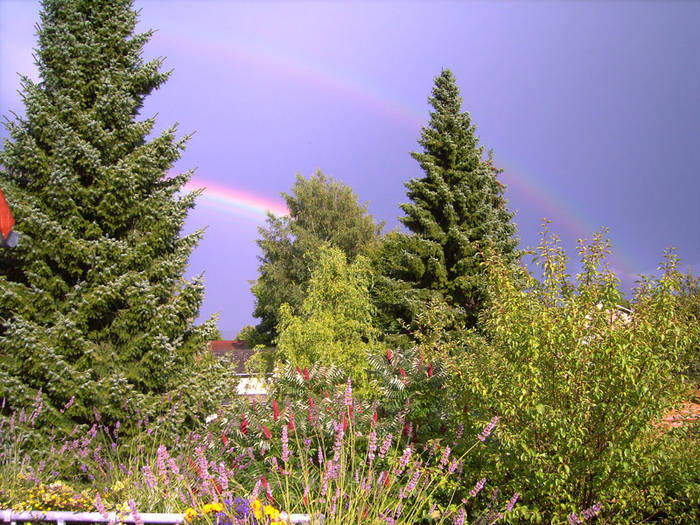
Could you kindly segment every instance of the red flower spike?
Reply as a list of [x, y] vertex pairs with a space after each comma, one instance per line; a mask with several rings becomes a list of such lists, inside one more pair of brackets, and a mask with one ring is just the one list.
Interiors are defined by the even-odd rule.
[[279, 408], [277, 403], [273, 398], [272, 402], [273, 412], [273, 418], [275, 422], [278, 420], [279, 416]]
[[247, 419], [246, 418], [244, 414], [241, 419], [240, 427], [241, 431], [244, 435], [247, 435], [248, 431], [247, 429], [248, 425]]
[[350, 418], [354, 420], [353, 415], [353, 407], [351, 406], [348, 407], [349, 413]]
[[224, 446], [227, 446], [228, 442], [228, 438], [226, 437], [225, 433], [222, 432], [221, 438]]
[[202, 472], [198, 465], [195, 463], [193, 461], [188, 455], [186, 458], [188, 463], [190, 467], [194, 469], [200, 478], [202, 477]]
[[407, 436], [409, 435], [410, 425], [408, 421], [406, 421], [404, 425], [403, 434]]
[[388, 473], [387, 475], [384, 482], [384, 487], [387, 487], [389, 485], [390, 481], [390, 476]]
[[378, 414], [376, 410], [375, 411], [373, 415], [373, 419], [372, 417], [374, 423], [376, 424], [378, 419]]
[[310, 395], [309, 398], [309, 405], [310, 407], [314, 407], [314, 402], [312, 397]]
[[304, 367], [303, 373], [305, 381], [309, 381], [310, 377], [309, 376], [309, 372], [307, 367]]
[[345, 432], [347, 429], [347, 421], [345, 415], [343, 415], [342, 423], [343, 425], [343, 431]]
[[302, 372], [302, 371], [299, 366], [296, 366], [297, 373], [298, 372], [301, 376]]
[[389, 348], [387, 348], [386, 355], [388, 361], [391, 365], [392, 358], [392, 354]]
[[288, 426], [290, 431], [291, 431], [295, 430], [294, 418], [294, 414], [292, 413], [291, 413], [289, 419], [289, 421]]
[[404, 370], [400, 367], [399, 366], [399, 371], [400, 375], [404, 378], [406, 378], [406, 374]]
[[268, 428], [264, 425], [262, 425], [262, 429], [264, 434], [267, 439], [271, 439], [271, 433]]
[[329, 399], [329, 396], [327, 391], [324, 391], [324, 397], [325, 399]]
[[428, 369], [427, 370], [427, 374], [428, 378], [432, 377], [433, 373], [432, 363], [429, 363]]

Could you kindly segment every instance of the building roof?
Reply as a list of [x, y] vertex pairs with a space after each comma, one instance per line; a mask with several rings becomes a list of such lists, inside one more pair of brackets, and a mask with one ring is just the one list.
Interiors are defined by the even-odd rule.
[[213, 341], [209, 342], [209, 351], [215, 356], [224, 359], [228, 359], [235, 367], [236, 374], [249, 375], [245, 367], [246, 362], [256, 351], [248, 347], [245, 341], [231, 340], [222, 340], [220, 341]]

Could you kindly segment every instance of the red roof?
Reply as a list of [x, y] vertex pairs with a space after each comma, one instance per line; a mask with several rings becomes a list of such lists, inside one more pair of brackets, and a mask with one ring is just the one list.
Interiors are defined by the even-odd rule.
[[213, 341], [209, 342], [209, 351], [216, 357], [228, 359], [233, 363], [236, 369], [236, 373], [243, 374], [247, 372], [245, 368], [245, 362], [256, 352], [249, 348], [245, 341], [231, 340], [222, 340], [220, 341]]

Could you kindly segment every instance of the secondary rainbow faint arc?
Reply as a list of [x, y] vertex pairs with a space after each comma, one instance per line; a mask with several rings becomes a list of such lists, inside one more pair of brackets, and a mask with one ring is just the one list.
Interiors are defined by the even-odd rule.
[[[223, 56], [245, 65], [292, 77], [299, 82], [308, 83], [323, 91], [334, 92], [340, 96], [374, 108], [399, 124], [418, 129], [427, 122], [428, 116], [396, 102], [370, 85], [326, 71], [319, 66], [301, 62], [297, 59], [274, 52], [234, 45], [213, 38], [189, 37], [185, 43], [164, 32], [168, 44], [182, 47], [186, 43], [187, 51], [219, 58]], [[554, 228], [563, 227], [576, 236], [590, 237], [598, 228], [591, 219], [585, 216], [563, 198], [546, 188], [532, 177], [526, 176], [524, 170], [515, 168], [515, 164], [499, 154], [501, 165], [507, 168], [503, 182], [516, 187], [564, 223], [555, 222]], [[224, 211], [235, 211], [240, 215], [255, 219], [266, 215], [268, 208], [274, 215], [286, 215], [288, 211], [284, 205], [265, 197], [249, 194], [227, 187], [207, 182], [208, 189], [204, 194], [208, 204]], [[641, 265], [618, 247], [612, 256], [627, 274], [633, 274]]]
[[276, 216], [283, 216], [290, 213], [284, 203], [259, 195], [243, 191], [198, 178], [185, 184], [183, 190], [192, 191], [203, 189], [203, 193], [199, 198], [205, 205], [223, 212], [256, 220], [260, 222], [267, 217], [268, 212]]

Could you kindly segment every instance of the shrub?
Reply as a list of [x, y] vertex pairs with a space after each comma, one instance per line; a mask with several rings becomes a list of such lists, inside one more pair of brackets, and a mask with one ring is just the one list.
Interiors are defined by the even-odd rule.
[[503, 423], [493, 443], [498, 459], [483, 466], [485, 475], [495, 477], [505, 489], [516, 485], [523, 493], [523, 504], [517, 514], [521, 520], [563, 524], [571, 513], [602, 501], [604, 512], [618, 523], [649, 517], [636, 515], [636, 471], [652, 468], [662, 439], [652, 426], [684, 393], [675, 367], [690, 341], [678, 309], [676, 293], [678, 284], [675, 255], [668, 253], [660, 279], [643, 279], [636, 290], [630, 313], [618, 309], [621, 297], [616, 276], [603, 265], [610, 244], [598, 233], [590, 243], [580, 243], [581, 271], [573, 282], [566, 273], [567, 259], [555, 236], [549, 236], [546, 226], [535, 259], [544, 276], [539, 280], [524, 268], [513, 270], [495, 258], [487, 259], [494, 299], [482, 322], [487, 341], [470, 335], [469, 350], [456, 365], [451, 388], [468, 405], [499, 415]]

